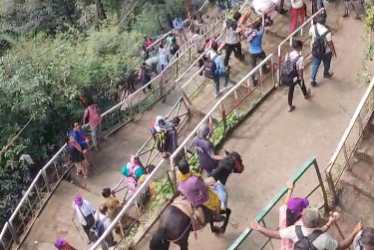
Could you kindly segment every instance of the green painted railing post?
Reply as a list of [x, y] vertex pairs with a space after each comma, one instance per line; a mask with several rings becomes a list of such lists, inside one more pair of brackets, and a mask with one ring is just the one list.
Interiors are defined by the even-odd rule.
[[329, 212], [329, 208], [327, 195], [321, 175], [318, 164], [317, 163], [316, 159], [314, 159], [313, 164], [318, 178], [319, 184], [321, 188], [323, 196], [324, 202], [324, 212], [326, 216]]

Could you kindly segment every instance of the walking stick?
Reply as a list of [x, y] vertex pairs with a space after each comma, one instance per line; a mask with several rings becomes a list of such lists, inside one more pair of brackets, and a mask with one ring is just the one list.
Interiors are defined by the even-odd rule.
[[72, 221], [75, 226], [77, 231], [78, 231], [79, 237], [80, 235], [81, 240], [84, 240], [82, 235], [81, 234], [79, 229], [77, 225], [74, 220], [74, 219], [73, 217]]

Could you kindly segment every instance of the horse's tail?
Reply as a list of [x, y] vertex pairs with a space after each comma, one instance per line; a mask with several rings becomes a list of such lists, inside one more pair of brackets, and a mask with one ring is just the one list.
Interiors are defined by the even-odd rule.
[[161, 247], [163, 247], [165, 239], [166, 231], [166, 227], [159, 227], [155, 233], [154, 234], [150, 242], [150, 249], [164, 249]]

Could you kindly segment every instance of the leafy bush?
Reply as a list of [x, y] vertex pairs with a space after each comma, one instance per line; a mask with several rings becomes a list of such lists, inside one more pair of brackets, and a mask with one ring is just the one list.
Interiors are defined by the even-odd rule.
[[374, 29], [374, 7], [373, 5], [367, 8], [367, 13], [365, 21], [366, 22], [366, 26], [369, 30], [373, 31]]

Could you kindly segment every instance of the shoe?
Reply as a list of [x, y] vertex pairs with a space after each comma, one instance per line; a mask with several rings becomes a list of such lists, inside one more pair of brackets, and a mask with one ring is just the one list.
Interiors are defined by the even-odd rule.
[[313, 87], [317, 87], [317, 83], [315, 81], [311, 81], [311, 86]]
[[234, 85], [230, 83], [228, 83], [226, 87], [225, 85], [225, 90], [231, 89]]
[[346, 13], [341, 16], [344, 18], [345, 18], [349, 17], [348, 13]]
[[310, 89], [309, 90], [308, 88], [307, 93], [304, 97], [305, 99], [309, 99], [311, 97], [311, 93], [312, 93]]
[[253, 88], [254, 87], [258, 85], [258, 80], [256, 79], [252, 81]]
[[289, 11], [287, 10], [283, 8], [283, 10], [282, 8], [279, 12], [279, 14], [283, 15], [287, 13]]
[[289, 106], [288, 111], [288, 112], [292, 112], [295, 108], [295, 106], [293, 105], [291, 106]]
[[325, 78], [329, 78], [333, 76], [333, 73], [329, 73], [322, 76]]
[[221, 92], [217, 93], [214, 95], [214, 97], [215, 99], [219, 97], [221, 94]]
[[88, 175], [84, 175], [84, 179], [87, 179], [88, 177]]

